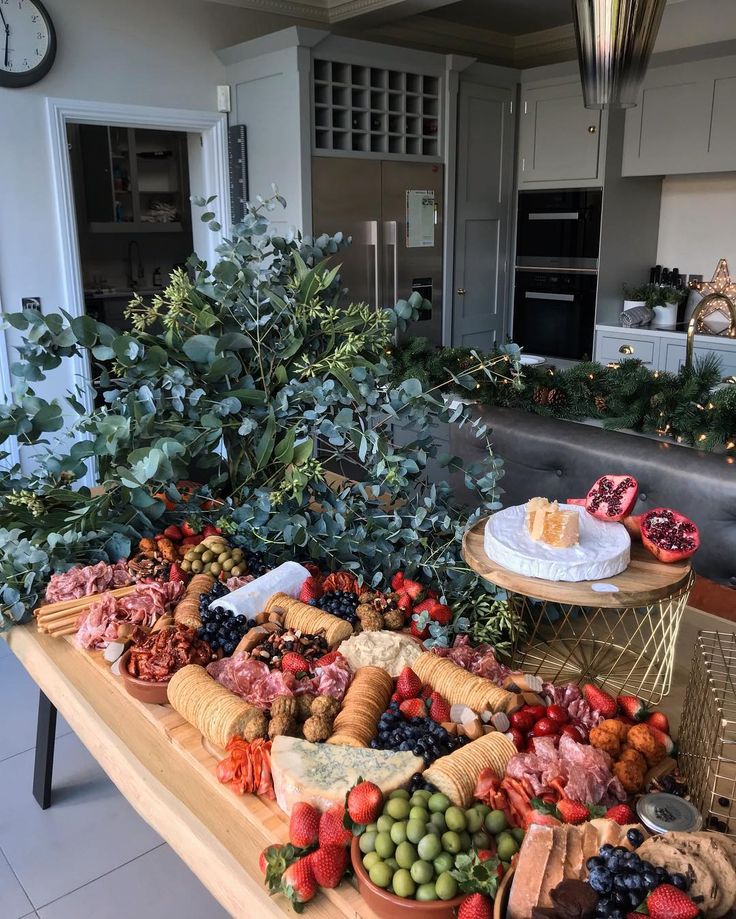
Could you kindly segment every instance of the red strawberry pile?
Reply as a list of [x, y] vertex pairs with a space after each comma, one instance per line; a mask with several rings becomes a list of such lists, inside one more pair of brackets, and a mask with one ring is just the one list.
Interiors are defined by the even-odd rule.
[[620, 695], [614, 697], [590, 682], [582, 687], [584, 697], [593, 710], [604, 718], [616, 718], [629, 725], [645, 723], [656, 740], [663, 745], [668, 756], [674, 755], [675, 745], [670, 733], [670, 728], [667, 716], [661, 712], [650, 712], [644, 702], [636, 696], [630, 695]]
[[430, 623], [435, 622], [442, 626], [447, 626], [452, 622], [453, 614], [450, 607], [440, 602], [436, 592], [425, 587], [417, 581], [406, 577], [402, 571], [398, 571], [391, 579], [391, 586], [396, 595], [399, 608], [403, 610], [407, 619], [411, 618], [410, 630], [412, 635], [422, 640], [430, 637]]
[[450, 722], [450, 705], [438, 692], [434, 692], [430, 684], [424, 684], [410, 667], [405, 667], [397, 680], [396, 689], [392, 697], [391, 701], [398, 704], [399, 710], [405, 719], [428, 717], [436, 723]]
[[588, 742], [588, 731], [583, 724], [572, 719], [568, 711], [563, 706], [555, 704], [548, 705], [538, 704], [536, 705], [526, 705], [509, 716], [510, 728], [507, 734], [520, 752], [533, 751], [532, 740], [536, 737], [550, 737], [557, 738], [566, 734], [579, 743]]

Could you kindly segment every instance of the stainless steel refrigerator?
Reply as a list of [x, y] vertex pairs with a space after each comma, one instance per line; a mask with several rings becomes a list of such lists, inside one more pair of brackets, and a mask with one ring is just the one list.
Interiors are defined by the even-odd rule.
[[411, 330], [411, 336], [424, 336], [436, 345], [442, 342], [443, 167], [439, 164], [423, 164], [353, 158], [315, 157], [313, 161], [312, 189], [314, 234], [342, 232], [353, 239], [351, 245], [334, 258], [340, 262], [342, 282], [352, 302], [365, 302], [375, 307], [393, 306], [398, 299], [407, 298], [415, 289], [433, 306]]

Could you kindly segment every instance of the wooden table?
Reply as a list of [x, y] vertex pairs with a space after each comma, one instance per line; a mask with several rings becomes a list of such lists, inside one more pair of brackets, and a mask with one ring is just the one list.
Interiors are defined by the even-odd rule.
[[[60, 713], [131, 805], [171, 846], [233, 918], [295, 916], [285, 897], [268, 897], [258, 866], [258, 855], [269, 843], [287, 841], [288, 820], [275, 803], [255, 796], [239, 797], [215, 777], [216, 760], [203, 749], [200, 734], [169, 706], [146, 705], [132, 698], [125, 690], [119, 677], [114, 677], [100, 652], [79, 651], [70, 641], [42, 635], [31, 625], [13, 627], [8, 637], [9, 645], [45, 696]], [[322, 891], [309, 906], [309, 915], [317, 919], [345, 917], [376, 918], [351, 883], [345, 882], [337, 889]]]
[[486, 580], [507, 592], [509, 604], [527, 630], [517, 632], [513, 639], [512, 666], [539, 675], [551, 682], [593, 680], [613, 693], [630, 692], [655, 705], [670, 691], [674, 664], [674, 650], [680, 623], [694, 580], [689, 560], [671, 564], [660, 563], [639, 543], [632, 543], [630, 564], [621, 574], [600, 581], [554, 581], [521, 575], [508, 569], [488, 556], [483, 545], [487, 517], [480, 520], [464, 534], [463, 555], [469, 566]]

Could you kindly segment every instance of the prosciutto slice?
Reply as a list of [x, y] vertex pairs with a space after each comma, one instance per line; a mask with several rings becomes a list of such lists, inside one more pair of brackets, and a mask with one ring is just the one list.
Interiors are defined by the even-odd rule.
[[118, 639], [121, 625], [125, 623], [149, 630], [159, 617], [166, 613], [169, 607], [179, 599], [184, 590], [183, 582], [151, 583], [138, 583], [133, 593], [123, 597], [115, 597], [110, 594], [104, 594], [91, 605], [78, 624], [77, 641], [83, 648], [104, 650], [111, 643]]
[[132, 584], [133, 580], [128, 571], [125, 561], [120, 561], [112, 565], [101, 561], [97, 564], [84, 567], [79, 566], [72, 568], [65, 572], [53, 574], [50, 579], [46, 589], [45, 598], [48, 603], [70, 600], [103, 592]]

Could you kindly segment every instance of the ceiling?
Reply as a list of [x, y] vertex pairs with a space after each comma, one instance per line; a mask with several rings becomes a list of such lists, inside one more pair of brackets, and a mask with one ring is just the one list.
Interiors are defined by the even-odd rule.
[[439, 18], [468, 26], [496, 31], [514, 36], [564, 25], [572, 22], [572, 7], [571, 0], [459, 0], [433, 11], [433, 15]]

